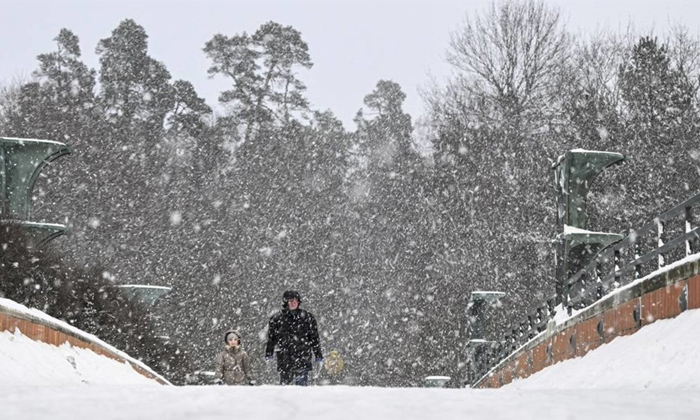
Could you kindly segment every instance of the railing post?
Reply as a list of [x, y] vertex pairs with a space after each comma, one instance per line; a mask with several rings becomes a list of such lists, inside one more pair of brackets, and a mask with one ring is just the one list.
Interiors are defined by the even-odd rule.
[[615, 287], [619, 287], [621, 285], [620, 268], [620, 263], [621, 255], [619, 249], [614, 250], [614, 277]]
[[537, 333], [540, 333], [543, 329], [542, 325], [547, 323], [543, 323], [544, 319], [546, 318], [545, 311], [542, 307], [538, 307], [540, 308], [537, 308]]
[[598, 261], [596, 264], [595, 268], [595, 272], [596, 282], [598, 284], [597, 289], [597, 293], [596, 300], [597, 300], [603, 297], [605, 293], [604, 287], [601, 276], [601, 271], [602, 271], [600, 262]]
[[521, 345], [528, 340], [529, 340], [529, 320], [525, 321], [522, 321], [520, 326], [521, 332], [521, 339], [519, 345], [520, 346]]
[[[688, 205], [685, 209], [685, 232], [688, 233], [693, 230], [693, 208]], [[688, 239], [686, 242], [686, 256], [692, 255], [695, 252], [692, 239]]]
[[556, 314], [556, 298], [552, 299], [547, 300], [547, 314], [548, 320], [553, 319]]
[[641, 264], [637, 264], [636, 261], [640, 256], [640, 248], [641, 248], [638, 241], [637, 237], [633, 245], [633, 250], [634, 258], [632, 263], [634, 264], [634, 279], [637, 279], [642, 277], [641, 266]]
[[[662, 236], [664, 232], [664, 222], [657, 218], [656, 220], [657, 228], [657, 248], [661, 248], [664, 244]], [[662, 268], [665, 264], [665, 258], [663, 254], [659, 252], [657, 259], [657, 267], [658, 269]]]

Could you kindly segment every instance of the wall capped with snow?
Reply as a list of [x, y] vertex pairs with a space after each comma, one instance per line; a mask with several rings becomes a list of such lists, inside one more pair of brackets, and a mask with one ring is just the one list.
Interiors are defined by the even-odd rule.
[[3, 373], [0, 382], [25, 383], [66, 383], [77, 382], [100, 383], [134, 383], [145, 382], [165, 384], [170, 383], [144, 364], [96, 337], [35, 309], [31, 309], [10, 300], [0, 298], [0, 369]]
[[583, 356], [618, 337], [634, 334], [642, 328], [660, 319], [674, 318], [687, 310], [700, 308], [700, 255], [696, 255], [678, 264], [659, 271], [617, 290], [571, 317], [558, 318], [549, 322], [548, 330], [542, 332], [501, 362], [475, 384], [476, 388], [497, 388], [510, 383], [517, 379], [524, 379], [548, 367], [563, 361]]

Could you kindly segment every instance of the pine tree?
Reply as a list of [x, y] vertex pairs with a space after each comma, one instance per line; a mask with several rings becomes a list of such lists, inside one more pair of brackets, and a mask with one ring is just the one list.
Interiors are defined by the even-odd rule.
[[99, 79], [101, 88], [99, 98], [104, 113], [114, 132], [118, 132], [140, 151], [150, 150], [156, 143], [164, 128], [166, 117], [172, 110], [174, 105], [173, 87], [169, 83], [171, 76], [164, 64], [151, 57], [148, 53], [148, 36], [143, 28], [131, 19], [125, 19], [113, 30], [111, 36], [99, 41], [96, 52], [100, 57]]
[[55, 39], [57, 48], [52, 52], [38, 55], [39, 67], [34, 73], [34, 81], [24, 84], [21, 89], [18, 101], [18, 108], [8, 121], [9, 132], [20, 137], [30, 137], [66, 141], [76, 146], [90, 142], [89, 133], [93, 125], [95, 101], [94, 93], [95, 83], [95, 72], [87, 67], [80, 59], [81, 55], [78, 37], [67, 29], [62, 29]]
[[303, 112], [308, 110], [308, 102], [303, 95], [306, 87], [296, 75], [296, 67], [311, 68], [312, 64], [306, 43], [302, 38], [300, 32], [290, 26], [283, 26], [274, 22], [267, 22], [259, 27], [253, 35], [245, 33], [229, 37], [221, 34], [216, 35], [206, 43], [204, 51], [212, 61], [212, 65], [209, 69], [209, 75], [221, 75], [231, 78], [232, 88], [221, 93], [219, 101], [227, 105], [231, 111], [229, 118], [234, 126], [245, 126], [242, 137], [245, 143], [259, 130], [274, 123], [286, 124], [290, 122], [294, 112]]
[[694, 112], [694, 94], [697, 88], [682, 71], [672, 68], [667, 45], [658, 45], [656, 38], [644, 37], [633, 47], [632, 56], [628, 62], [620, 66], [620, 87], [626, 106], [625, 115], [630, 125], [634, 125], [634, 134], [644, 143], [651, 146], [667, 146], [673, 143], [676, 137], [682, 133], [683, 126]]

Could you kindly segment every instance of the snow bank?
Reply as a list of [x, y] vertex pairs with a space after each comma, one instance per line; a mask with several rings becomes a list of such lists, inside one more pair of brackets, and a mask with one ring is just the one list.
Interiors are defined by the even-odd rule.
[[135, 371], [128, 362], [121, 363], [107, 357], [96, 354], [90, 350], [73, 347], [66, 343], [58, 347], [30, 339], [18, 331], [12, 333], [8, 331], [2, 331], [0, 337], [0, 386], [15, 386], [19, 385], [40, 386], [52, 386], [78, 384], [159, 385], [156, 381], [148, 378]]
[[521, 389], [696, 389], [700, 389], [700, 359], [697, 355], [700, 344], [700, 310], [687, 311], [672, 319], [660, 320], [639, 330], [633, 335], [619, 337], [580, 358], [568, 360], [549, 367], [525, 379], [515, 381], [504, 388]]
[[[121, 366], [125, 366], [135, 374], [149, 382], [158, 383], [155, 381], [147, 378], [135, 371], [130, 365], [137, 366], [162, 382], [168, 384], [167, 380], [144, 364], [93, 335], [85, 332], [65, 322], [52, 317], [43, 312], [36, 309], [30, 308], [8, 299], [0, 298], [0, 313], [31, 321], [78, 338], [84, 342], [94, 344], [124, 360], [125, 364], [120, 363], [105, 356], [98, 355], [90, 350], [74, 349], [80, 354], [86, 351], [106, 362], [115, 363]], [[23, 335], [19, 334], [21, 340], [0, 340], [0, 373], [4, 374], [8, 359], [3, 357], [3, 349], [8, 349], [25, 340], [29, 340], [43, 350], [33, 354], [38, 355], [47, 349], [57, 349], [52, 345], [34, 341]], [[0, 331], [0, 334], [12, 336], [12, 332]], [[0, 385], [5, 381], [4, 375], [0, 375]], [[26, 363], [30, 363], [32, 359], [20, 359]], [[31, 379], [31, 371], [26, 371], [27, 376]], [[6, 350], [8, 354], [15, 353], [11, 350]], [[66, 357], [74, 355], [66, 353]], [[72, 349], [69, 344], [64, 345]], [[104, 383], [112, 383], [105, 380]]]
[[[673, 319], [657, 321], [631, 336], [621, 337], [580, 359], [571, 360], [551, 367], [529, 378], [499, 389], [372, 388], [368, 387], [326, 386], [304, 388], [271, 386], [249, 387], [206, 386], [194, 387], [164, 387], [136, 383], [124, 386], [129, 381], [144, 380], [126, 366], [79, 349], [56, 347], [34, 342], [19, 334], [0, 333], [0, 416], [3, 420], [62, 419], [81, 418], [107, 420], [133, 419], [240, 419], [261, 420], [291, 417], [309, 420], [354, 420], [358, 419], [407, 420], [413, 419], [486, 420], [516, 419], [625, 420], [687, 419], [696, 418], [700, 400], [698, 377], [700, 365], [695, 356], [700, 340], [700, 310], [686, 312]], [[35, 377], [42, 377], [46, 386], [38, 387], [35, 381], [21, 383], [23, 374], [7, 369], [7, 360], [13, 358], [11, 366], [22, 366]], [[84, 386], [84, 382], [98, 385], [105, 376], [112, 381], [101, 386]], [[84, 376], [80, 366], [90, 367]], [[98, 358], [91, 367], [89, 357]], [[15, 382], [7, 384], [6, 378], [15, 378]], [[7, 355], [8, 341], [12, 353]], [[68, 356], [75, 361], [75, 369]]]

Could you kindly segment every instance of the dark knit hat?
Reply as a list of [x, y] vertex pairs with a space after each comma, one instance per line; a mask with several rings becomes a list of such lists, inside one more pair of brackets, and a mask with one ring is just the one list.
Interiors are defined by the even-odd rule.
[[285, 291], [283, 295], [283, 307], [286, 308], [288, 307], [288, 303], [290, 299], [295, 299], [300, 303], [302, 302], [300, 294], [296, 291]]

